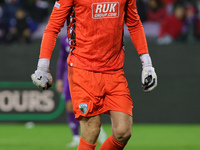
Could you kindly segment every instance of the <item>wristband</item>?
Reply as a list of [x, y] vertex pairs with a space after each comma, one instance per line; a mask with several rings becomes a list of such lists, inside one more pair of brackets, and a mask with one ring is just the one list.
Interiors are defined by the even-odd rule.
[[142, 65], [143, 68], [148, 67], [152, 67], [152, 62], [149, 54], [147, 53], [143, 54], [140, 56], [140, 58]]
[[45, 58], [42, 58], [38, 60], [38, 63], [37, 70], [41, 70], [47, 72], [49, 72], [49, 68], [50, 60]]

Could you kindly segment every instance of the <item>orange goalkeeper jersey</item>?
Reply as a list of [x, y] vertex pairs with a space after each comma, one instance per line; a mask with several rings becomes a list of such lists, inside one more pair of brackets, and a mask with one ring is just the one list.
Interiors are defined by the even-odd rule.
[[142, 24], [138, 15], [136, 5], [136, 0], [57, 0], [55, 4], [45, 31], [43, 37], [40, 54], [40, 58], [46, 58], [50, 59], [53, 50], [55, 45], [57, 36], [64, 24], [67, 19], [68, 26], [68, 35], [70, 46], [71, 53], [69, 54], [67, 62], [71, 66], [82, 69], [93, 71], [109, 73], [122, 69], [124, 64], [124, 57], [123, 34], [123, 25], [125, 21], [131, 36], [132, 41], [135, 47], [139, 54], [148, 53], [147, 43], [146, 40]]

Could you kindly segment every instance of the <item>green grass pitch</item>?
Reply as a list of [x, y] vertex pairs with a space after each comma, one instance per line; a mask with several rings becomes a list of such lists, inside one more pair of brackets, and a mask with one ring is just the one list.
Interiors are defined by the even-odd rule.
[[[151, 124], [133, 124], [133, 134], [125, 149], [126, 150], [200, 150], [200, 125], [169, 125], [165, 124], [161, 125]], [[0, 124], [0, 150], [76, 150], [76, 148], [65, 148], [66, 143], [70, 142], [72, 137], [70, 130], [68, 126], [64, 124], [37, 124], [31, 129], [27, 129], [24, 124]], [[104, 124], [103, 126], [107, 134], [110, 135], [111, 133], [111, 126], [108, 124]], [[99, 149], [100, 145], [98, 144], [95, 150]]]

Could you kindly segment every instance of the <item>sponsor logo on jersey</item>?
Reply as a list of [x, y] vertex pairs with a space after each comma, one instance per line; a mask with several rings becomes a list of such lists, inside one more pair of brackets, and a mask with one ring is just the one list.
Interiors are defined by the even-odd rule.
[[59, 9], [60, 8], [60, 4], [57, 2], [56, 1], [54, 7], [58, 8]]
[[79, 110], [80, 108], [81, 112], [85, 114], [87, 111], [87, 104], [86, 103], [81, 103], [79, 106]]
[[92, 18], [95, 19], [111, 18], [118, 18], [119, 16], [119, 6], [120, 8], [119, 2], [103, 2], [99, 3], [93, 3], [91, 7], [92, 7]]

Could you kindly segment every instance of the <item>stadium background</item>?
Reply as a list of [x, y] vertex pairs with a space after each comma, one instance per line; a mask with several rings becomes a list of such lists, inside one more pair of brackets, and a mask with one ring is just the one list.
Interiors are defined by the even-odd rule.
[[[199, 43], [185, 44], [176, 43], [171, 45], [159, 46], [155, 44], [149, 43], [149, 48], [151, 55], [158, 77], [158, 86], [152, 93], [145, 93], [142, 91], [140, 79], [141, 73], [141, 64], [138, 56], [136, 50], [135, 50], [129, 37], [125, 37], [125, 51], [126, 55], [124, 68], [133, 100], [134, 106], [133, 110], [135, 123], [200, 123], [200, 101], [199, 99], [200, 95], [199, 91], [200, 75], [199, 67], [200, 63], [200, 58], [199, 60], [200, 53], [198, 50], [200, 45]], [[5, 82], [21, 82], [13, 88], [11, 84], [12, 91], [15, 89], [26, 88], [26, 86], [22, 87], [24, 82], [31, 82], [30, 76], [36, 68], [37, 61], [39, 53], [40, 40], [37, 40], [28, 45], [1, 45], [0, 65], [1, 71], [0, 77], [1, 81], [1, 91], [9, 88], [4, 88]], [[59, 39], [58, 41], [52, 57], [50, 69], [55, 80], [56, 67], [59, 49]], [[65, 122], [65, 114], [63, 110], [62, 115], [51, 122]], [[109, 122], [108, 117], [105, 116], [104, 122]], [[58, 95], [56, 95], [57, 99], [54, 101], [59, 101]], [[32, 89], [38, 90], [33, 85]]]
[[[200, 46], [199, 41], [189, 43], [177, 42], [167, 45], [158, 45], [154, 40], [155, 37], [148, 38], [149, 49], [158, 78], [158, 87], [150, 93], [143, 93], [141, 86], [141, 64], [139, 58], [128, 34], [126, 34], [125, 41], [125, 64], [124, 68], [133, 100], [134, 107], [133, 112], [134, 125], [133, 128], [133, 136], [126, 148], [126, 150], [136, 149], [141, 150], [199, 150], [200, 146], [199, 142], [200, 136], [200, 94], [199, 89], [200, 77], [200, 51], [198, 51]], [[33, 34], [34, 37], [31, 43], [27, 44], [9, 43], [0, 43], [0, 132], [0, 150], [33, 150], [43, 150], [66, 149], [64, 146], [71, 138], [70, 130], [66, 124], [66, 117], [64, 103], [53, 87], [51, 89], [53, 97], [45, 98], [43, 91], [37, 88], [31, 83], [30, 76], [36, 68], [38, 58], [41, 39], [41, 32], [44, 29], [46, 22], [40, 23], [40, 30]], [[50, 70], [55, 80], [57, 57], [58, 59], [60, 37], [65, 33], [65, 29], [59, 36], [51, 61]], [[103, 115], [102, 122], [108, 135], [111, 134], [110, 120], [107, 115]], [[42, 95], [39, 98], [35, 95]]]

